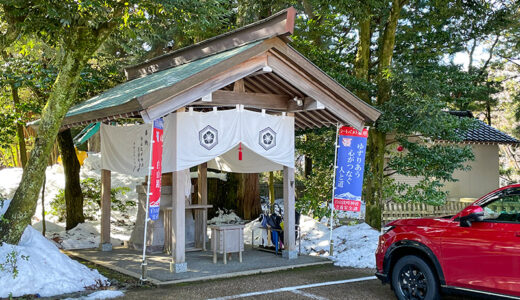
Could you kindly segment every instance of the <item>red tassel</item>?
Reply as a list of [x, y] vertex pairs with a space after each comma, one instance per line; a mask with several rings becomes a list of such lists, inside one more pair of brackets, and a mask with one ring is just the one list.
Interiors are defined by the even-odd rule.
[[239, 161], [242, 161], [243, 156], [242, 155], [242, 147], [240, 142], [239, 147], [239, 154], [238, 152], [239, 156]]

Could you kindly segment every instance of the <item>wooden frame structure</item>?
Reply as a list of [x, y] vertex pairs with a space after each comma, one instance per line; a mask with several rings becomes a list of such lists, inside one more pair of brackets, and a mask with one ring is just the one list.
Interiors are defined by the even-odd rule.
[[[212, 107], [233, 107], [239, 104], [253, 110], [264, 110], [268, 113], [286, 113], [294, 116], [297, 130], [334, 126], [338, 123], [350, 125], [361, 130], [365, 123], [375, 121], [381, 113], [358, 98], [326, 74], [288, 44], [290, 36], [294, 30], [295, 8], [288, 8], [266, 19], [236, 30], [125, 69], [127, 82], [71, 109], [62, 124], [64, 128], [120, 118], [142, 118], [146, 123], [170, 113], [188, 108], [204, 112]], [[184, 217], [185, 205], [182, 194], [184, 182], [178, 172], [174, 172], [172, 180], [172, 256], [176, 272], [186, 271], [184, 240]], [[293, 168], [284, 167], [284, 207], [286, 212], [285, 229], [294, 229], [295, 181]], [[103, 170], [102, 231], [102, 249], [110, 249], [110, 171]], [[188, 69], [197, 65], [197, 71], [170, 84], [133, 94], [127, 91], [155, 80], [162, 80], [177, 68]], [[206, 177], [207, 167], [204, 163], [199, 168], [198, 205], [207, 205], [207, 194]], [[285, 248], [284, 257], [293, 258], [297, 256], [294, 230], [284, 230]], [[196, 225], [197, 234], [201, 236], [206, 232], [206, 209], [196, 211], [199, 220], [205, 220]], [[204, 239], [196, 238], [196, 245], [205, 247]], [[211, 59], [220, 58], [216, 63]], [[196, 65], [202, 61], [209, 63]]]

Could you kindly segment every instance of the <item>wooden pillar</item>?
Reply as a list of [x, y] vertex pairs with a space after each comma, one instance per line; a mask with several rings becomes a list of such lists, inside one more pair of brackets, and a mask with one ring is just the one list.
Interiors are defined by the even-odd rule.
[[[207, 222], [207, 209], [196, 209], [195, 212], [195, 248], [202, 248], [204, 252], [206, 249]], [[197, 204], [202, 205], [207, 205], [207, 163], [204, 163], [198, 166], [198, 200]]]
[[112, 251], [112, 246], [110, 238], [110, 230], [111, 208], [111, 171], [103, 169], [101, 171], [101, 226], [100, 249], [103, 251]]
[[172, 261], [171, 270], [176, 273], [187, 272], [187, 265], [185, 259], [185, 183], [186, 185], [185, 171], [177, 171], [173, 172], [172, 181], [172, 216], [171, 220], [172, 224]]
[[296, 244], [295, 237], [296, 237], [295, 232], [295, 172], [294, 168], [284, 167], [283, 172], [284, 203], [284, 249], [282, 253], [284, 258], [293, 259], [297, 258]]

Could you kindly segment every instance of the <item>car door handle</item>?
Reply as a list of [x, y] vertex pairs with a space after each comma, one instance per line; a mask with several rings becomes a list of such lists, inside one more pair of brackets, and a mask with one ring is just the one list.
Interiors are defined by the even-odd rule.
[[515, 236], [517, 237], [520, 237], [520, 232], [515, 232]]

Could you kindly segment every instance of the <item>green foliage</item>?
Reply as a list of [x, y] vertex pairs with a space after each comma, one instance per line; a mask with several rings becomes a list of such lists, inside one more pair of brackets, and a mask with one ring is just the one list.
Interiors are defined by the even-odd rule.
[[319, 219], [330, 214], [330, 210], [329, 205], [332, 194], [332, 168], [317, 168], [319, 167], [313, 169], [313, 174], [304, 180], [303, 180], [305, 189], [302, 196], [296, 202], [296, 206], [297, 210], [306, 215], [310, 215], [317, 219]]
[[[424, 202], [440, 206], [446, 198], [447, 193], [441, 190], [445, 182], [455, 181], [452, 175], [455, 170], [469, 170], [465, 162], [475, 159], [470, 147], [458, 144], [464, 136], [464, 132], [476, 125], [475, 119], [457, 117], [446, 112], [450, 105], [451, 100], [450, 95], [455, 90], [446, 83], [446, 69], [454, 69], [452, 67], [438, 66], [424, 63], [422, 68], [409, 66], [405, 69], [398, 69], [392, 80], [394, 91], [393, 97], [379, 108], [384, 112], [377, 124], [378, 129], [389, 134], [387, 139], [386, 154], [385, 177], [397, 174], [413, 177], [420, 178], [419, 184], [413, 185], [388, 179], [383, 182], [386, 196], [385, 200], [391, 200], [399, 202]], [[405, 150], [401, 152], [396, 150], [398, 146], [402, 146]], [[454, 70], [459, 72], [458, 68]]]
[[295, 140], [295, 146], [298, 154], [307, 156], [312, 158], [313, 167], [312, 172], [308, 178], [298, 178], [304, 183], [304, 190], [302, 195], [296, 203], [296, 207], [304, 214], [307, 214], [319, 219], [327, 215], [330, 211], [328, 207], [332, 196], [332, 185], [334, 157], [334, 142], [336, 135], [336, 127], [312, 130], [298, 133], [297, 137]]
[[[402, 10], [396, 34], [396, 42], [391, 67], [383, 73], [391, 83], [389, 100], [376, 107], [384, 113], [376, 124], [367, 124], [388, 135], [385, 156], [384, 199], [405, 202], [426, 202], [440, 205], [447, 196], [442, 190], [443, 183], [454, 180], [452, 176], [454, 170], [465, 170], [467, 161], [474, 158], [470, 148], [458, 145], [464, 131], [474, 126], [473, 120], [451, 116], [446, 111], [456, 109], [482, 110], [493, 106], [497, 102], [493, 96], [500, 91], [497, 82], [488, 80], [486, 65], [482, 62], [482, 68], [477, 68], [475, 63], [469, 71], [448, 61], [449, 55], [468, 50], [471, 45], [468, 41], [479, 43], [483, 40], [493, 38], [505, 28], [511, 28], [515, 23], [511, 17], [516, 8], [510, 5], [499, 5], [492, 8], [484, 2], [461, 2], [445, 0], [441, 1], [410, 1]], [[371, 104], [375, 102], [378, 87], [375, 82], [379, 62], [382, 38], [390, 10], [389, 1], [347, 1], [331, 5], [319, 0], [304, 1], [305, 13], [299, 16], [293, 46], [309, 58], [332, 77], [352, 91], [368, 91]], [[312, 141], [309, 146], [317, 150], [305, 153], [312, 158], [315, 175], [303, 180], [305, 185], [316, 184], [312, 196], [305, 194], [306, 203], [320, 202], [325, 203], [330, 196], [330, 184], [324, 184], [327, 177], [332, 183], [332, 158], [323, 151], [333, 151], [333, 140], [324, 145]], [[353, 68], [359, 39], [360, 21], [371, 20], [371, 54], [368, 72], [369, 82], [355, 78]], [[393, 181], [389, 176], [395, 174], [422, 178], [418, 185], [413, 186]], [[399, 144], [406, 150], [402, 152], [395, 151]], [[365, 174], [365, 179], [370, 178], [372, 174]], [[319, 182], [314, 176], [323, 177]], [[367, 161], [367, 165], [377, 162]]]
[[[84, 213], [86, 218], [93, 219], [95, 215], [101, 208], [101, 183], [99, 179], [91, 178], [87, 178], [81, 181], [81, 186], [84, 199]], [[117, 211], [126, 212], [128, 208], [136, 205], [136, 201], [129, 200], [123, 201], [119, 196], [124, 194], [131, 190], [129, 187], [116, 187], [111, 189], [111, 205], [112, 209]], [[59, 217], [61, 222], [66, 219], [66, 208], [64, 190], [60, 190], [54, 199], [50, 202], [51, 208], [50, 213]]]
[[[14, 279], [19, 275], [18, 264], [19, 253], [13, 247], [12, 251], [7, 254], [4, 261], [0, 263], [0, 271], [5, 272], [11, 273]], [[24, 255], [20, 255], [20, 258], [27, 261], [29, 260], [29, 256]]]

